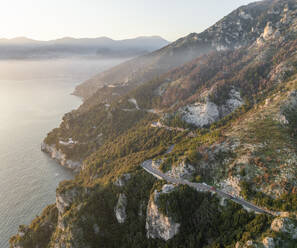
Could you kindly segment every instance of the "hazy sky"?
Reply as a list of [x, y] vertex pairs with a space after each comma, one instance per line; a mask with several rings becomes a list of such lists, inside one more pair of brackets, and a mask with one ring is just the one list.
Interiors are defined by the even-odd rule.
[[0, 0], [0, 37], [12, 38], [18, 36], [24, 36], [36, 39], [45, 40], [58, 38], [67, 36], [78, 37], [90, 37], [107, 36], [116, 39], [121, 39], [144, 35], [159, 35], [171, 41], [192, 32], [200, 32], [202, 31], [239, 6], [252, 2], [254, 0]]

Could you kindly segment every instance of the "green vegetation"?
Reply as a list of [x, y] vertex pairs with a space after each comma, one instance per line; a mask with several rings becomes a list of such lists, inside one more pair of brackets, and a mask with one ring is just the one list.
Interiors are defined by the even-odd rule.
[[[55, 205], [50, 205], [44, 209], [41, 215], [36, 217], [28, 227], [24, 226], [20, 226], [18, 235], [15, 236], [10, 239], [10, 243], [19, 243], [21, 247], [27, 248], [38, 247], [47, 247], [47, 246], [56, 227], [58, 219], [58, 213], [57, 209]], [[19, 235], [20, 233], [24, 233], [22, 237]]]
[[287, 120], [289, 124], [288, 123], [291, 133], [293, 134], [291, 135], [297, 137], [297, 112], [295, 108], [293, 107], [289, 108], [289, 107], [285, 109], [284, 114], [285, 115]]
[[163, 213], [172, 217], [177, 222], [181, 223], [181, 227], [180, 234], [168, 242], [169, 247], [193, 247], [207, 247], [209, 240], [212, 240], [210, 247], [233, 247], [237, 241], [246, 241], [250, 239], [257, 239], [269, 226], [272, 219], [264, 215], [256, 215], [245, 211], [238, 205], [229, 201], [226, 207], [218, 207], [218, 199], [212, 196], [208, 193], [200, 193], [186, 186], [179, 186], [179, 188], [168, 194], [161, 194], [157, 201], [160, 209]]
[[[90, 98], [77, 110], [65, 115], [61, 125], [48, 134], [45, 140], [47, 144], [54, 145], [70, 159], [83, 161], [84, 168], [73, 180], [62, 182], [57, 190], [58, 195], [74, 190], [78, 193], [76, 197], [59, 220], [63, 220], [67, 228], [66, 232], [56, 227], [58, 219], [57, 209], [53, 206], [48, 207], [41, 216], [35, 219], [29, 227], [20, 227], [25, 236], [17, 235], [11, 239], [11, 243], [20, 243], [25, 247], [53, 247], [54, 242], [77, 243], [77, 247], [129, 247], [163, 248], [200, 247], [209, 248], [234, 247], [237, 241], [260, 240], [266, 233], [274, 237], [278, 235], [268, 229], [273, 217], [265, 215], [257, 215], [244, 211], [241, 206], [228, 201], [226, 206], [221, 206], [218, 199], [210, 194], [197, 192], [186, 186], [180, 186], [170, 194], [161, 194], [157, 202], [162, 213], [168, 215], [181, 224], [180, 233], [167, 242], [146, 238], [146, 208], [150, 197], [155, 189], [160, 189], [165, 182], [157, 180], [141, 168], [140, 164], [149, 159], [162, 159], [161, 169], [164, 173], [184, 162], [193, 166], [192, 180], [196, 182], [219, 183], [223, 180], [232, 176], [240, 176], [242, 195], [256, 204], [273, 210], [290, 211], [297, 211], [296, 160], [296, 149], [297, 121], [296, 106], [283, 109], [287, 102], [289, 93], [297, 89], [296, 81], [296, 39], [290, 34], [283, 43], [278, 40], [267, 41], [262, 47], [250, 46], [238, 49], [212, 53], [198, 58], [157, 78], [139, 86], [136, 81], [114, 92], [111, 87], [105, 87]], [[205, 101], [209, 92], [209, 99], [223, 108], [229, 98], [231, 88], [240, 91], [244, 104], [232, 113], [204, 128], [198, 128], [186, 123], [177, 110], [198, 101]], [[114, 210], [120, 193], [127, 197], [127, 221], [123, 224], [119, 224], [116, 219]], [[176, 128], [171, 130], [164, 128], [152, 128], [150, 123], [160, 119], [167, 125]], [[131, 177], [121, 188], [113, 183], [127, 172]], [[259, 191], [276, 193], [275, 188], [285, 193], [274, 199]], [[257, 11], [253, 16], [259, 16], [259, 25], [264, 28], [268, 21]], [[63, 146], [59, 141], [67, 141], [70, 137], [78, 143]], [[282, 124], [278, 119], [281, 113], [285, 115], [289, 125]], [[150, 113], [148, 109], [157, 109], [162, 111], [163, 116]], [[140, 108], [139, 110], [129, 101], [132, 97], [136, 99]], [[155, 94], [161, 85], [165, 87], [162, 96]], [[295, 69], [287, 71], [282, 66], [287, 64], [292, 65]], [[166, 152], [169, 146], [175, 144], [174, 149], [170, 153]], [[99, 233], [94, 232], [94, 226], [99, 228]], [[291, 242], [290, 237], [280, 237]]]
[[289, 193], [281, 195], [281, 197], [274, 199], [270, 197], [259, 191], [256, 191], [252, 189], [252, 187], [251, 183], [245, 181], [241, 181], [241, 193], [244, 198], [247, 199], [251, 200], [256, 204], [260, 206], [266, 207], [273, 210], [280, 211], [297, 211], [297, 197], [296, 193]]

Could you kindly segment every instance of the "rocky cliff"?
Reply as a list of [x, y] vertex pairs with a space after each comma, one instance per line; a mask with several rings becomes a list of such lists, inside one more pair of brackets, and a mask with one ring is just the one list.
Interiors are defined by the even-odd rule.
[[179, 223], [175, 223], [171, 217], [165, 215], [159, 210], [158, 201], [158, 197], [162, 194], [166, 194], [171, 192], [174, 190], [174, 186], [172, 185], [167, 184], [162, 187], [162, 191], [160, 192], [159, 193], [156, 189], [154, 192], [149, 201], [147, 208], [146, 226], [147, 236], [149, 238], [158, 239], [162, 239], [166, 241], [174, 237], [179, 231], [180, 225]]
[[58, 162], [59, 162], [59, 164], [74, 171], [75, 172], [79, 172], [82, 166], [82, 163], [78, 161], [72, 161], [71, 159], [67, 159], [67, 155], [64, 153], [63, 153], [61, 149], [58, 149], [54, 146], [56, 145], [49, 145], [45, 143], [42, 143], [41, 148], [42, 151], [48, 153], [50, 156], [52, 158]]
[[[99, 96], [104, 90], [104, 85], [113, 85], [113, 92], [122, 94], [120, 88], [127, 87], [128, 91], [134, 85], [139, 85], [152, 79], [201, 55], [210, 53], [212, 51], [223, 51], [250, 45], [258, 39], [260, 43], [262, 39], [267, 40], [273, 33], [273, 26], [277, 26], [279, 22], [285, 23], [290, 21], [292, 17], [290, 11], [296, 4], [294, 0], [288, 1], [261, 1], [244, 6], [239, 8], [203, 32], [201, 33], [193, 33], [176, 41], [161, 49], [150, 54], [134, 59], [102, 73], [87, 81], [76, 88], [75, 93], [85, 99], [91, 96], [101, 87], [101, 91], [94, 95], [94, 99], [99, 97], [102, 100]], [[266, 26], [268, 22], [270, 26]], [[105, 99], [109, 98], [104, 96]]]
[[[142, 74], [135, 73], [135, 83], [132, 88], [129, 79], [118, 77], [128, 83], [105, 88], [108, 94], [119, 93], [107, 102], [102, 98], [88, 98], [81, 108], [64, 116], [62, 124], [47, 136], [45, 148], [57, 158], [63, 161], [83, 161], [83, 167], [73, 180], [61, 183], [58, 188], [56, 203], [11, 239], [11, 247], [21, 245], [25, 248], [40, 247], [124, 247], [252, 247], [294, 247], [296, 240], [297, 187], [296, 182], [297, 160], [297, 121], [296, 106], [297, 76], [297, 1], [286, 0], [272, 1], [259, 2], [239, 8], [202, 34], [192, 34], [182, 39], [154, 54], [168, 69], [172, 64], [167, 64], [168, 54], [189, 49], [191, 56], [196, 56], [194, 47], [200, 48], [206, 42], [213, 52], [195, 59], [139, 86], [136, 78]], [[211, 185], [209, 192], [195, 190], [185, 185], [171, 185], [147, 173], [141, 165], [145, 162], [152, 163], [154, 169], [162, 170], [168, 176]], [[234, 202], [234, 198], [241, 198], [279, 217], [268, 214], [255, 214], [244, 209], [238, 199]], [[223, 202], [213, 192], [219, 189], [229, 194]], [[147, 65], [138, 60], [139, 65], [135, 70]]]

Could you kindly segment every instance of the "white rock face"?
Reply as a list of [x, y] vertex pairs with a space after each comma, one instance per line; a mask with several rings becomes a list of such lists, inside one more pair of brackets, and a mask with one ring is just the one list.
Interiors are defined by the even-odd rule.
[[263, 34], [263, 38], [266, 40], [270, 39], [272, 35], [274, 32], [274, 28], [272, 27], [272, 23], [270, 22], [268, 22], [264, 30]]
[[195, 171], [194, 167], [192, 165], [188, 164], [184, 161], [183, 162], [176, 166], [175, 166], [169, 171], [166, 174], [172, 177], [180, 179], [191, 179], [192, 175]]
[[265, 237], [262, 242], [265, 248], [275, 248], [275, 243], [273, 238], [269, 237]]
[[172, 238], [179, 232], [180, 224], [173, 221], [171, 217], [166, 216], [162, 214], [159, 210], [157, 203], [158, 198], [160, 194], [164, 194], [172, 192], [173, 191], [175, 187], [172, 185], [167, 184], [163, 186], [162, 191], [163, 192], [157, 192], [156, 189], [148, 204], [147, 211], [146, 225], [147, 235], [148, 238], [158, 239], [162, 239], [166, 241]]
[[225, 180], [219, 183], [221, 189], [226, 192], [235, 196], [240, 196], [240, 190], [241, 192], [240, 183], [240, 178], [236, 177], [230, 177]]
[[241, 97], [240, 92], [236, 91], [235, 89], [231, 89], [229, 95], [230, 98], [228, 99], [227, 100], [225, 104], [220, 108], [221, 116], [225, 116], [234, 111], [238, 108], [243, 105], [243, 101]]
[[81, 162], [77, 161], [73, 161], [66, 158], [66, 154], [64, 154], [61, 150], [57, 150], [57, 148], [53, 145], [48, 145], [44, 143], [42, 143], [41, 146], [41, 150], [49, 154], [51, 157], [52, 158], [59, 162], [62, 166], [66, 167], [76, 172], [79, 172], [81, 168], [82, 164]]
[[205, 102], [207, 103], [196, 103], [192, 105], [189, 105], [182, 109], [183, 119], [185, 121], [188, 123], [193, 124], [196, 126], [201, 127], [208, 125], [218, 120], [219, 118], [219, 110], [217, 105], [209, 101]]
[[127, 217], [126, 213], [127, 199], [126, 195], [121, 193], [119, 196], [119, 198], [116, 206], [114, 211], [115, 211], [116, 218], [119, 224], [120, 222], [120, 224], [124, 223]]
[[293, 239], [297, 239], [297, 228], [292, 222], [292, 221], [286, 218], [277, 218], [275, 219], [274, 219], [271, 225], [271, 229], [276, 232], [283, 232], [289, 234]]
[[217, 51], [227, 51], [229, 48], [225, 46], [220, 44], [221, 45], [213, 45], [215, 46]]
[[276, 29], [273, 27], [271, 22], [268, 22], [263, 32], [257, 40], [256, 42], [259, 46], [263, 45], [266, 41], [273, 39], [281, 38], [280, 37], [281, 35], [278, 29]]
[[229, 97], [223, 105], [219, 106], [212, 102], [206, 97], [206, 102], [204, 103], [198, 102], [194, 104], [188, 105], [179, 110], [182, 115], [182, 119], [186, 122], [194, 125], [198, 127], [201, 127], [209, 125], [223, 117], [231, 113], [243, 104], [243, 101], [241, 97], [239, 92], [232, 88], [229, 93]]
[[60, 139], [59, 144], [67, 146], [73, 145], [79, 143], [77, 141], [73, 141], [73, 140], [74, 139], [70, 138], [66, 141], [61, 141]]
[[139, 110], [140, 109], [138, 105], [137, 100], [134, 98], [130, 98], [128, 101], [133, 104], [134, 104], [136, 109]]
[[164, 194], [172, 192], [174, 190], [175, 186], [171, 184], [166, 184], [164, 185], [163, 185], [162, 189], [162, 193], [166, 193]]
[[287, 100], [283, 103], [280, 111], [277, 117], [276, 116], [276, 120], [280, 122], [282, 125], [286, 125], [290, 124], [289, 121], [286, 116], [286, 110], [295, 111], [295, 110], [297, 106], [297, 90], [290, 92]]

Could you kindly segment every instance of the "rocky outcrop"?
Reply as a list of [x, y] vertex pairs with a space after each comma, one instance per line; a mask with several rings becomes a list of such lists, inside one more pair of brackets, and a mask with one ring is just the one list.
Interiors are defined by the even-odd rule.
[[158, 205], [158, 198], [161, 194], [165, 194], [169, 193], [173, 191], [175, 187], [172, 185], [167, 184], [165, 185], [164, 185], [161, 192], [155, 191], [151, 197], [148, 204], [147, 211], [146, 225], [147, 237], [149, 238], [158, 239], [162, 239], [166, 241], [174, 237], [179, 232], [180, 224], [173, 221], [171, 217], [166, 216], [162, 213], [160, 211]]
[[289, 63], [281, 63], [273, 69], [268, 76], [270, 79], [272, 81], [276, 83], [282, 83], [286, 78], [286, 76], [294, 72], [294, 67]]
[[240, 92], [234, 89], [231, 89], [229, 93], [229, 97], [223, 105], [219, 107], [220, 117], [221, 118], [222, 118], [227, 115], [231, 113], [241, 106], [243, 105], [243, 100], [241, 97]]
[[280, 34], [279, 30], [274, 28], [272, 23], [270, 22], [269, 21], [264, 29], [264, 31], [256, 41], [259, 46], [266, 44], [264, 43], [270, 40], [279, 38], [281, 34]]
[[117, 179], [114, 183], [116, 186], [121, 187], [125, 186], [126, 182], [131, 179], [131, 174], [127, 173], [125, 174], [124, 174]]
[[219, 118], [219, 111], [218, 107], [215, 103], [208, 101], [206, 103], [202, 103], [198, 102], [194, 104], [186, 106], [186, 107], [182, 109], [183, 120], [188, 123], [192, 124], [198, 127], [202, 127], [210, 124], [218, 120]]
[[193, 173], [195, 172], [195, 168], [191, 165], [184, 161], [175, 166], [169, 171], [166, 174], [172, 177], [179, 179], [188, 179], [188, 180], [192, 178]]
[[45, 143], [42, 143], [41, 146], [41, 150], [49, 154], [51, 157], [52, 158], [59, 162], [61, 165], [72, 170], [76, 172], [79, 172], [81, 168], [82, 164], [80, 161], [73, 161], [69, 159], [67, 159], [66, 154], [63, 153], [61, 149], [57, 149], [55, 145], [49, 145]]
[[294, 90], [288, 94], [288, 96], [287, 100], [283, 103], [277, 116], [276, 119], [278, 121], [283, 125], [294, 125], [294, 116], [296, 115], [297, 99], [297, 90]]
[[240, 183], [240, 179], [239, 177], [231, 176], [224, 180], [219, 183], [220, 188], [224, 191], [232, 195], [239, 197], [240, 195], [241, 190]]
[[64, 192], [58, 193], [56, 195], [56, 206], [58, 210], [60, 216], [64, 214], [66, 211], [71, 205], [74, 201], [76, 197], [80, 194], [79, 190], [77, 188], [73, 188]]
[[184, 121], [190, 124], [192, 124], [198, 127], [203, 127], [211, 124], [217, 121], [236, 110], [239, 106], [243, 105], [243, 101], [241, 97], [239, 92], [232, 88], [229, 93], [229, 98], [225, 100], [225, 103], [221, 105], [218, 105], [211, 101], [207, 95], [205, 102], [197, 102], [193, 104], [186, 106], [179, 110], [181, 114]]
[[127, 203], [127, 199], [126, 195], [121, 193], [119, 196], [117, 204], [114, 210], [116, 218], [118, 222], [118, 223], [123, 224], [126, 220], [127, 216], [126, 211]]
[[274, 239], [271, 237], [265, 237], [262, 242], [264, 247], [267, 248], [273, 248], [277, 247], [275, 245]]
[[276, 232], [281, 232], [289, 234], [293, 239], [297, 239], [297, 228], [291, 220], [287, 218], [278, 218], [274, 219], [271, 225], [271, 229]]

